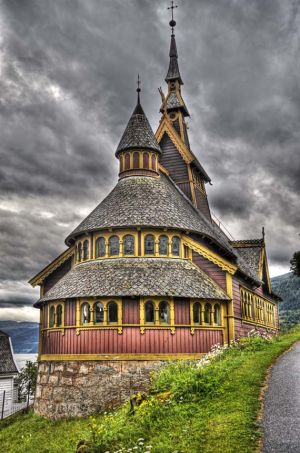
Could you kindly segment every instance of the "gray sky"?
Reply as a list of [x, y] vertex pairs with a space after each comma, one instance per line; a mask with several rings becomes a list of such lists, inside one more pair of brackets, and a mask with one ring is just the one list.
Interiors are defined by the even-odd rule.
[[[157, 89], [160, 85], [166, 90], [164, 79], [167, 71], [170, 36], [168, 2], [158, 0], [0, 0], [0, 126], [0, 319], [37, 320], [38, 311], [30, 307], [39, 294], [25, 282], [65, 249], [64, 239], [113, 187], [117, 181], [117, 161], [114, 156], [115, 149], [135, 105], [137, 72], [142, 76], [142, 104], [154, 130], [158, 127], [160, 99]], [[184, 82], [183, 95], [191, 114], [189, 132], [192, 148], [212, 179], [213, 185], [207, 188], [212, 211], [219, 217], [235, 238], [261, 237], [261, 226], [265, 226], [271, 275], [288, 272], [291, 255], [299, 249], [300, 129], [300, 86], [299, 82], [300, 2], [295, 0], [178, 0], [176, 36], [181, 74]]]

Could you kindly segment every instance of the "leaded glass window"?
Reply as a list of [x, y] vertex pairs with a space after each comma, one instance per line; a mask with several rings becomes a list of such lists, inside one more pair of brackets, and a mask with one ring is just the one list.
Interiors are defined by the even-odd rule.
[[200, 324], [201, 314], [201, 306], [199, 302], [195, 302], [193, 306], [193, 318], [194, 324]]
[[114, 256], [119, 255], [119, 240], [118, 236], [111, 236], [109, 239], [109, 254], [110, 256]]
[[53, 306], [50, 307], [49, 321], [49, 325], [50, 327], [54, 327], [55, 321], [55, 307]]
[[89, 258], [89, 241], [87, 240], [85, 240], [83, 244], [83, 259], [86, 260]]
[[146, 255], [154, 255], [155, 249], [155, 243], [154, 236], [152, 235], [146, 235], [144, 243], [144, 251]]
[[181, 255], [180, 254], [180, 241], [179, 237], [175, 236], [172, 239], [172, 255], [177, 256]]
[[164, 235], [161, 235], [159, 238], [159, 255], [168, 255], [168, 237]]
[[98, 237], [96, 241], [96, 257], [104, 257], [106, 253], [105, 246], [105, 238], [103, 237]]
[[62, 305], [59, 304], [56, 309], [56, 324], [58, 327], [62, 325]]
[[104, 319], [104, 308], [102, 303], [98, 302], [94, 305], [94, 324], [103, 323]]
[[134, 255], [135, 251], [134, 249], [135, 247], [134, 240], [134, 236], [130, 235], [126, 235], [124, 238], [124, 255]]
[[90, 323], [90, 305], [87, 303], [83, 303], [81, 306], [81, 324], [85, 324]]
[[110, 302], [108, 305], [108, 322], [111, 323], [117, 323], [118, 321], [118, 307], [116, 303], [114, 302]]
[[160, 302], [159, 307], [159, 319], [161, 323], [169, 323], [169, 304], [166, 302]]
[[206, 324], [210, 324], [211, 322], [211, 318], [210, 320], [211, 314], [211, 304], [207, 303], [206, 305], [205, 303], [204, 316], [204, 321]]
[[153, 302], [149, 301], [145, 303], [145, 322], [148, 323], [153, 323], [154, 321], [154, 306]]
[[221, 323], [221, 319], [220, 306], [219, 304], [215, 304], [214, 307], [214, 323], [218, 325], [222, 324]]
[[82, 245], [81, 241], [78, 245], [78, 261], [80, 262], [82, 258]]

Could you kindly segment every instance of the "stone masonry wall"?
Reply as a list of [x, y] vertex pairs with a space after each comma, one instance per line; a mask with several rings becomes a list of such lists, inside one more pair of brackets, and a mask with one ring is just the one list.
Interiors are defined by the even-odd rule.
[[34, 407], [34, 413], [52, 419], [86, 416], [99, 411], [110, 410], [118, 406], [135, 393], [146, 391], [150, 384], [150, 372], [162, 365], [163, 361], [73, 361], [61, 362], [39, 362], [37, 384]]

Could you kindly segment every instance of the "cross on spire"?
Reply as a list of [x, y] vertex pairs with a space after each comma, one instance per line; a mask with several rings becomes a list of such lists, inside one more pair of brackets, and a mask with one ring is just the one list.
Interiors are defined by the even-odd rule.
[[140, 104], [140, 94], [141, 90], [140, 85], [141, 84], [139, 74], [138, 75], [137, 84], [137, 88], [136, 90], [138, 94], [138, 104]]
[[174, 34], [174, 28], [176, 24], [176, 21], [174, 19], [174, 9], [179, 7], [177, 6], [179, 5], [174, 5], [174, 1], [172, 0], [171, 1], [171, 6], [166, 9], [171, 10], [172, 19], [171, 20], [169, 23], [170, 27], [171, 25], [172, 30], [172, 34]]

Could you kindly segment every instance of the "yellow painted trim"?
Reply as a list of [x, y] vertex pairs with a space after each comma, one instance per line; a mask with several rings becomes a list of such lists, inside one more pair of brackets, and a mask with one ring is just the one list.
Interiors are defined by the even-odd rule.
[[227, 272], [232, 275], [236, 272], [237, 266], [234, 264], [221, 257], [203, 245], [199, 243], [187, 236], [182, 237], [183, 244], [184, 244], [202, 256], [215, 264], [221, 268], [222, 270]]
[[184, 160], [187, 164], [191, 163], [194, 159], [194, 157], [188, 149], [178, 133], [173, 127], [171, 122], [168, 118], [166, 114], [164, 114], [155, 135], [157, 141], [159, 144], [165, 132], [167, 134], [181, 155]]
[[43, 354], [38, 357], [38, 361], [75, 361], [73, 360], [82, 361], [122, 361], [120, 360], [129, 361], [143, 361], [166, 360], [199, 360], [205, 353], [192, 354], [186, 353], [187, 354], [180, 353], [182, 354], [167, 354], [161, 353], [159, 354], [52, 354]]
[[233, 290], [232, 275], [228, 272], [226, 272], [226, 291], [231, 300], [228, 304], [228, 333], [229, 341], [231, 341], [235, 339], [234, 325], [234, 317], [233, 296]]
[[47, 276], [51, 274], [54, 271], [70, 257], [74, 254], [75, 248], [73, 245], [60, 255], [29, 281], [30, 284], [34, 287], [41, 284]]

